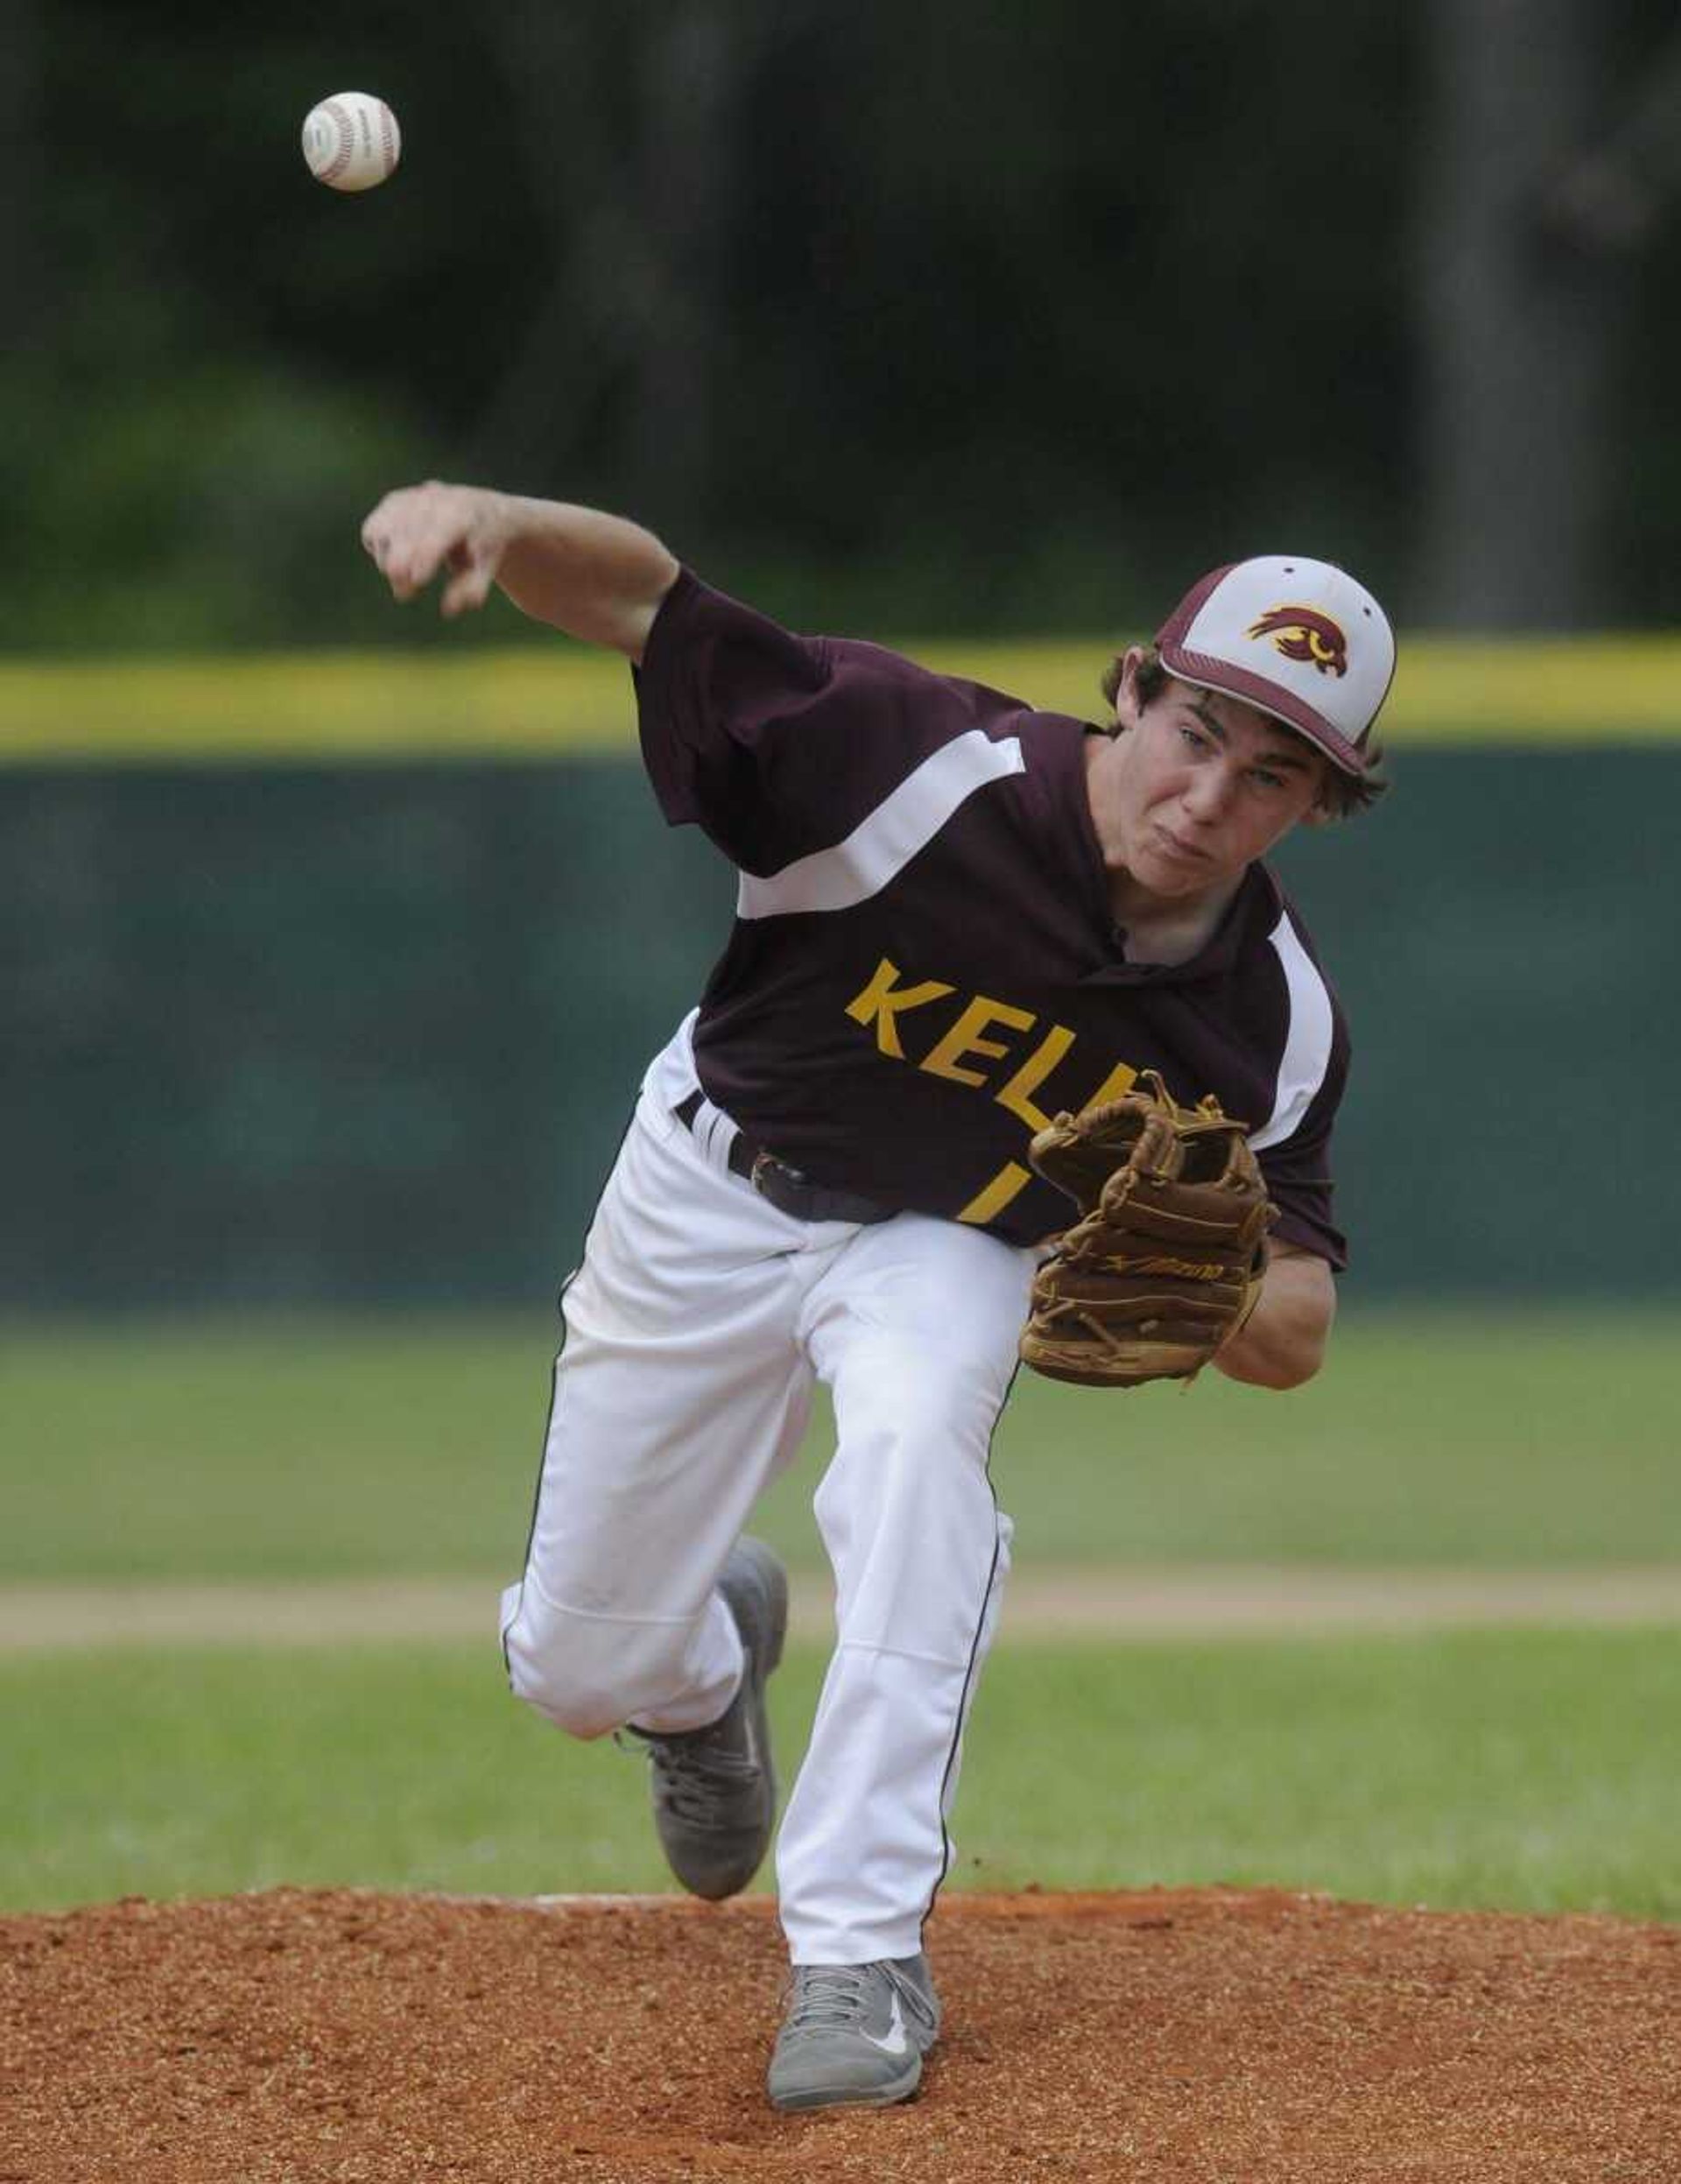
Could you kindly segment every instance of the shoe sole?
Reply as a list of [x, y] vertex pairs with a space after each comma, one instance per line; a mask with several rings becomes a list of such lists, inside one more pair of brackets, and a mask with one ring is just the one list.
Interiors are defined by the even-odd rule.
[[789, 1607], [787, 1579], [779, 1560], [768, 1546], [755, 1539], [742, 1539], [732, 1553], [738, 1569], [746, 1563], [751, 1574], [743, 1573], [739, 1586], [728, 1577], [719, 1586], [739, 1631], [742, 1620], [736, 1606], [767, 1609], [763, 1656], [744, 1643], [749, 1678], [749, 1698], [755, 1713], [755, 1740], [763, 1758], [769, 1811], [764, 1842], [750, 1873], [717, 1886], [700, 1885], [678, 1870], [668, 1846], [666, 1856], [681, 1885], [700, 1900], [717, 1902], [729, 1899], [747, 1887], [763, 1863], [774, 1832], [780, 1786], [775, 1763], [765, 1704], [765, 1683], [783, 1657]]
[[[770, 1601], [769, 1644], [765, 1659], [758, 1664], [756, 1687], [762, 1691], [766, 1678], [780, 1665], [784, 1647], [789, 1606], [787, 1577], [782, 1564], [771, 1550], [755, 1539], [742, 1539], [735, 1552], [737, 1561], [749, 1563]], [[735, 1617], [735, 1608], [728, 1582], [720, 1587]]]
[[[781, 1561], [770, 1548], [756, 1539], [743, 1538], [735, 1551], [736, 1561], [749, 1564], [757, 1582], [756, 1589], [768, 1605], [768, 1641], [763, 1659], [746, 1648], [752, 1701], [757, 1713], [756, 1740], [764, 1758], [765, 1772], [769, 1786], [772, 1828], [780, 1793], [765, 1707], [765, 1687], [770, 1674], [779, 1666], [784, 1648], [789, 1608], [788, 1580]], [[739, 1630], [741, 1622], [728, 1582], [720, 1587]]]
[[899, 2078], [869, 2089], [852, 2089], [835, 2087], [823, 2087], [783, 2093], [770, 2092], [770, 2105], [781, 2112], [804, 2112], [843, 2106], [876, 2108], [893, 2105], [905, 2101], [918, 2090], [923, 2073], [923, 2058], [918, 2054]]
[[[756, 1540], [746, 1539], [738, 1543], [738, 1558], [751, 1564], [769, 1603], [769, 1641], [762, 1660], [749, 1649], [748, 1659], [752, 1679], [753, 1701], [757, 1713], [756, 1739], [763, 1758], [773, 1832], [779, 1798], [779, 1786], [765, 1707], [765, 1688], [769, 1677], [780, 1665], [784, 1647], [789, 1607], [788, 1579], [781, 1561], [770, 1548]], [[729, 1603], [729, 1591], [725, 1588], [726, 1602]]]

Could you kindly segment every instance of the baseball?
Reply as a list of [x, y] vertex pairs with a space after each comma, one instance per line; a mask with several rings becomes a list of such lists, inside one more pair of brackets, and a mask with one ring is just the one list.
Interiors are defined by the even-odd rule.
[[338, 191], [348, 193], [368, 190], [386, 180], [397, 166], [400, 151], [400, 131], [390, 108], [376, 95], [357, 91], [343, 91], [324, 99], [311, 110], [302, 128], [302, 144], [306, 163], [316, 180]]

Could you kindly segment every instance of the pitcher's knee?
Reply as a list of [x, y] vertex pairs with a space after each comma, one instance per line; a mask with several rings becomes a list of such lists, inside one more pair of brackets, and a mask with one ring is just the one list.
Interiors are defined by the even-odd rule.
[[581, 1616], [534, 1598], [529, 1586], [520, 1607], [504, 1631], [503, 1649], [513, 1693], [566, 1733], [584, 1739], [600, 1737], [658, 1703], [680, 1685], [688, 1627], [672, 1624], [644, 1624]]
[[609, 1686], [592, 1686], [578, 1677], [568, 1662], [530, 1658], [510, 1640], [505, 1647], [511, 1689], [514, 1694], [568, 1735], [585, 1739], [597, 1737], [621, 1725], [629, 1713]]

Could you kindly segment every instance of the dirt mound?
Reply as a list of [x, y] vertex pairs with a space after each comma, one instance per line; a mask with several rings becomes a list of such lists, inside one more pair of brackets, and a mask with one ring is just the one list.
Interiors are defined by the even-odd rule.
[[501, 2184], [672, 2184], [677, 2179], [997, 2184], [1029, 2178], [1272, 2184], [1670, 2184], [1681, 2176], [1681, 1932], [1605, 1919], [1410, 1913], [1287, 1894], [1213, 1892], [946, 1898], [928, 1934], [947, 2021], [918, 2101], [899, 2110], [779, 2118], [761, 2092], [783, 1972], [778, 1934], [765, 1899], [714, 1907], [680, 1899], [522, 1904], [286, 1890], [179, 1905], [142, 1901], [0, 1921], [0, 2184], [208, 2184], [482, 2178]]

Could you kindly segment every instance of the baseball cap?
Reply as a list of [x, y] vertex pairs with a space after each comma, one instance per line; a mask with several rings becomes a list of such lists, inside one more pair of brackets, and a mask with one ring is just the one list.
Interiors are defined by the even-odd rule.
[[1376, 601], [1351, 574], [1331, 564], [1298, 555], [1251, 558], [1213, 570], [1192, 588], [1156, 635], [1163, 664], [1180, 680], [1230, 694], [1275, 717], [1312, 742], [1344, 771], [1360, 776], [1367, 771], [1366, 742], [1393, 680], [1396, 648], [1389, 622]]

